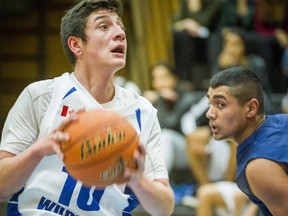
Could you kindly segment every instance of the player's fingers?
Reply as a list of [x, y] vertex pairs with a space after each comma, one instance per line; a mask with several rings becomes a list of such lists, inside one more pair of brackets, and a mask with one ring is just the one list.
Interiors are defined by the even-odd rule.
[[144, 146], [139, 142], [138, 149], [138, 150], [143, 157], [145, 158], [146, 154], [146, 150]]
[[77, 109], [76, 113], [79, 114], [86, 112], [86, 109], [82, 108], [78, 110]]
[[61, 143], [69, 140], [70, 137], [68, 133], [58, 131], [53, 134], [53, 138], [56, 143]]
[[79, 114], [80, 113], [76, 112], [74, 113], [73, 113], [58, 126], [59, 127], [54, 130], [57, 130], [62, 131], [66, 129], [64, 128], [66, 128], [73, 122], [77, 121], [79, 118]]
[[58, 154], [61, 159], [63, 159], [63, 154], [61, 150], [61, 146], [60, 148], [61, 143], [68, 141], [70, 137], [69, 134], [58, 131], [56, 132], [51, 136], [53, 136], [52, 139], [53, 140], [52, 143], [52, 147], [56, 154]]
[[141, 145], [139, 145], [139, 147], [138, 151], [135, 151], [134, 154], [134, 158], [136, 162], [137, 165], [137, 169], [139, 172], [143, 172], [144, 171], [145, 157], [146, 153], [145, 148]]

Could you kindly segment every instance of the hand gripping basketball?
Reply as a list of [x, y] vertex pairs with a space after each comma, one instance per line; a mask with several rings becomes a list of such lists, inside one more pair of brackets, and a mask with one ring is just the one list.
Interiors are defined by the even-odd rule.
[[93, 110], [80, 113], [78, 121], [73, 122], [63, 130], [70, 135], [69, 141], [61, 144], [61, 150], [64, 156], [63, 161], [68, 172], [72, 177], [88, 186], [93, 186], [104, 187], [113, 183], [126, 182], [123, 172], [126, 166], [133, 169], [136, 169], [136, 163], [133, 156], [135, 151], [138, 147], [139, 137], [131, 124], [122, 116], [116, 112], [100, 109], [98, 110]]

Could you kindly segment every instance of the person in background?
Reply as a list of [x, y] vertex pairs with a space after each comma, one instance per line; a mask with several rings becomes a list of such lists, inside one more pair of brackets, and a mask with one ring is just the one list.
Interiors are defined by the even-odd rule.
[[216, 62], [214, 67], [213, 74], [214, 74], [221, 70], [229, 68], [235, 66], [241, 66], [249, 68], [253, 70], [261, 80], [261, 82], [266, 93], [270, 93], [271, 89], [269, 81], [269, 75], [268, 71], [266, 67], [266, 63], [263, 58], [258, 55], [254, 54], [249, 48], [249, 43], [247, 38], [246, 31], [238, 27], [231, 27], [225, 29], [222, 34], [223, 40], [222, 49], [219, 54], [217, 58], [217, 62]]
[[183, 114], [187, 112], [191, 105], [197, 101], [197, 97], [192, 92], [182, 88], [181, 84], [180, 84], [173, 66], [166, 62], [159, 62], [152, 66], [150, 73], [151, 75], [151, 90], [147, 90], [143, 92], [143, 96], [149, 100], [158, 111], [158, 118], [162, 129], [161, 134], [162, 146], [164, 159], [169, 173], [174, 169], [178, 169], [189, 168], [186, 156], [186, 141], [182, 131], [181, 130], [180, 120]]
[[288, 125], [288, 115], [284, 114], [266, 115], [264, 108], [264, 94], [261, 82], [257, 76], [251, 70], [241, 67], [232, 67], [217, 73], [211, 80], [207, 95], [209, 102], [209, 108], [206, 114], [213, 136], [217, 140], [231, 140], [237, 143], [237, 185], [249, 198], [253, 202], [259, 207], [264, 216], [284, 216], [288, 214], [288, 206], [286, 205], [288, 198], [288, 154], [288, 147], [287, 143], [288, 137], [287, 129]]
[[[159, 216], [172, 214], [174, 207], [174, 200], [173, 191], [169, 183], [168, 174], [164, 161], [161, 156], [161, 130], [157, 117], [157, 112], [150, 102], [137, 94], [115, 85], [114, 80], [115, 73], [125, 66], [127, 46], [126, 35], [121, 17], [122, 6], [119, 0], [83, 0], [71, 8], [64, 16], [61, 23], [61, 38], [65, 53], [73, 67], [73, 72], [51, 79], [35, 82], [25, 88], [8, 114], [1, 137], [0, 156], [0, 199], [10, 198], [7, 210], [8, 216], [17, 215], [29, 216], [34, 215], [105, 215], [109, 216], [132, 215], [132, 211], [139, 203], [149, 214]], [[116, 183], [102, 188], [84, 186], [81, 182], [74, 179], [66, 172], [60, 147], [62, 142], [69, 140], [69, 135], [62, 131], [70, 123], [77, 120], [79, 112], [92, 109], [105, 109], [117, 112], [125, 117], [133, 126], [140, 137], [139, 149], [134, 152], [134, 158], [137, 164], [137, 169], [133, 170], [125, 168], [123, 175], [127, 182]]]
[[218, 19], [217, 26], [217, 32], [221, 32], [223, 29], [235, 26], [247, 31], [252, 30], [252, 24], [253, 18], [255, 11], [255, 1], [258, 1], [256, 0], [224, 0], [220, 7], [220, 18]]
[[285, 76], [288, 63], [288, 50], [288, 0], [257, 0], [256, 3], [255, 12], [253, 18], [253, 24], [252, 31], [249, 36], [254, 41], [251, 44], [251, 48], [259, 55], [265, 60], [270, 75], [269, 77], [271, 81], [274, 91], [286, 91], [287, 81], [288, 81], [287, 76]]
[[[253, 18], [255, 10], [255, 0], [226, 0], [222, 2], [219, 11], [219, 19], [217, 19], [215, 30], [210, 36], [207, 46], [208, 52], [208, 62], [209, 66], [210, 66], [210, 71], [214, 72], [215, 68], [211, 67], [211, 66], [215, 65], [215, 62], [222, 48], [223, 38], [223, 32], [226, 28], [235, 27], [241, 28], [245, 31], [252, 31]], [[213, 74], [211, 72], [211, 77]]]
[[213, 27], [216, 22], [219, 8], [222, 0], [181, 0], [181, 4], [179, 13], [174, 17], [173, 22], [172, 31], [173, 29], [173, 52], [176, 70], [178, 74], [178, 79], [188, 81], [192, 83], [198, 81], [194, 80], [196, 76], [193, 72], [193, 66], [195, 69], [195, 64], [199, 63], [206, 64], [207, 56], [206, 50], [207, 42], [211, 32], [214, 31]]

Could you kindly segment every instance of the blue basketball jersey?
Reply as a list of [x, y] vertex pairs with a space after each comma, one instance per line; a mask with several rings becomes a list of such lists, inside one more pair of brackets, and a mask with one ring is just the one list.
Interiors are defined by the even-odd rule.
[[265, 122], [255, 131], [243, 142], [238, 146], [237, 153], [237, 185], [243, 192], [247, 194], [251, 201], [258, 205], [264, 215], [268, 216], [272, 215], [268, 209], [263, 202], [253, 195], [249, 188], [249, 185], [245, 173], [245, 169], [248, 163], [253, 159], [262, 158], [270, 160], [281, 163], [288, 163], [288, 114], [278, 114], [276, 115], [268, 115]]

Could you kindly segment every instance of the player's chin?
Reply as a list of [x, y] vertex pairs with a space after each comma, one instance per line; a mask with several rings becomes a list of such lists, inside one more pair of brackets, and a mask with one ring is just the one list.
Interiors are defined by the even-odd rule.
[[213, 138], [218, 141], [225, 139], [225, 136], [219, 133], [213, 133]]
[[114, 60], [113, 62], [115, 66], [116, 69], [119, 70], [125, 67], [126, 63], [126, 61], [125, 60], [117, 59], [119, 60]]

